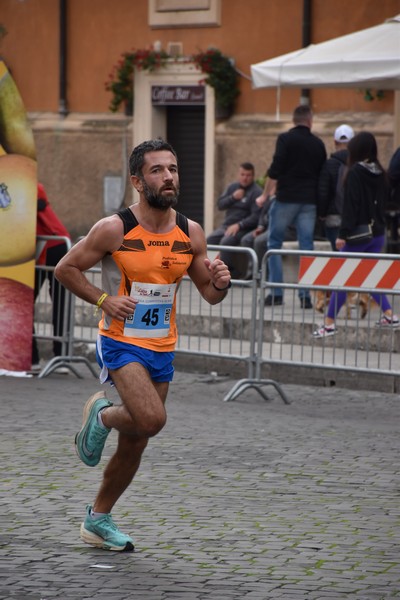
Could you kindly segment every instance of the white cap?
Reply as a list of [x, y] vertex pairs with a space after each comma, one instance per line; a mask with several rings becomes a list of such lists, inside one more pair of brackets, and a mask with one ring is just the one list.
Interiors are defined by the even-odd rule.
[[335, 130], [334, 139], [337, 142], [342, 142], [344, 143], [349, 141], [354, 137], [354, 133], [353, 129], [348, 125], [345, 124], [341, 125]]

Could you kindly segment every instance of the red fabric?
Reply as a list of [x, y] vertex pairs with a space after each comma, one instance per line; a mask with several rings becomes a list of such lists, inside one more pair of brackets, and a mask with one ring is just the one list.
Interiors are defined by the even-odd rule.
[[[45, 202], [45, 209], [37, 211], [37, 227], [36, 231], [37, 235], [47, 235], [62, 236], [70, 238], [70, 234], [69, 233], [52, 208], [48, 200], [46, 192], [43, 185], [39, 183], [38, 186], [38, 199], [41, 205]], [[62, 240], [55, 240], [53, 241], [48, 241], [37, 259], [37, 264], [45, 264], [46, 260], [46, 249], [64, 243]]]

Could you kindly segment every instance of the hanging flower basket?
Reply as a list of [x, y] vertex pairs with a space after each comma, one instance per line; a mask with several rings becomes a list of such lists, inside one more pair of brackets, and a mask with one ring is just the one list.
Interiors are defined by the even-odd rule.
[[[144, 50], [133, 50], [122, 54], [120, 59], [113, 68], [105, 85], [106, 90], [112, 92], [112, 97], [109, 107], [110, 111], [115, 112], [123, 105], [126, 114], [133, 114], [133, 83], [134, 69], [154, 71], [165, 66], [173, 60], [183, 60], [172, 57], [165, 52], [152, 49]], [[222, 54], [220, 50], [212, 48], [204, 52], [200, 52], [188, 58], [188, 62], [194, 62], [206, 76], [204, 82], [214, 88], [216, 101], [216, 118], [227, 118], [232, 114], [235, 102], [240, 93], [239, 88], [239, 77], [230, 59]]]
[[120, 106], [124, 106], [124, 110], [125, 114], [133, 114], [133, 82], [134, 68], [152, 71], [165, 65], [170, 56], [164, 51], [156, 51], [149, 48], [144, 50], [133, 50], [122, 54], [118, 62], [113, 68], [105, 85], [105, 89], [113, 94], [109, 107], [111, 112], [117, 112]]
[[205, 82], [209, 85], [214, 88], [216, 103], [216, 115], [221, 114], [223, 119], [232, 114], [236, 100], [240, 93], [239, 88], [239, 76], [232, 63], [231, 59], [221, 53], [221, 51], [215, 48], [211, 48], [204, 52], [200, 52], [192, 57], [193, 61], [206, 75]]

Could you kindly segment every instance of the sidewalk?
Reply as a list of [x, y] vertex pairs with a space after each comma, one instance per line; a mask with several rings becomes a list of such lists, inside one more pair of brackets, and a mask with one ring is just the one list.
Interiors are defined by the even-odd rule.
[[[78, 461], [73, 448], [74, 433], [80, 427], [83, 401], [100, 387], [86, 367], [80, 366], [83, 380], [71, 375], [54, 375], [45, 379], [0, 377], [1, 434], [0, 439], [1, 477], [0, 600], [69, 600], [206, 600], [340, 600], [376, 600], [400, 597], [400, 542], [398, 396], [391, 394], [289, 385], [282, 386], [292, 403], [286, 406], [272, 387], [264, 389], [271, 399], [267, 403], [252, 389], [233, 402], [221, 401], [236, 381], [177, 372], [167, 403], [169, 418], [166, 429], [149, 443], [137, 479], [116, 505], [113, 515], [122, 529], [136, 538], [136, 552], [125, 555], [93, 549], [79, 541], [79, 529], [86, 503], [92, 502], [106, 461], [115, 446], [116, 433], [110, 434], [100, 466], [90, 469]], [[105, 386], [109, 398], [116, 398], [115, 391]]]

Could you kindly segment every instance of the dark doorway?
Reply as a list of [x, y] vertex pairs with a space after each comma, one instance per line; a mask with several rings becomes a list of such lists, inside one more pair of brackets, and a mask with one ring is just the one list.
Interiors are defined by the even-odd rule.
[[205, 106], [167, 106], [167, 140], [177, 152], [179, 164], [180, 190], [180, 197], [177, 209], [187, 217], [198, 222], [202, 227], [204, 223], [204, 168], [205, 146]]

